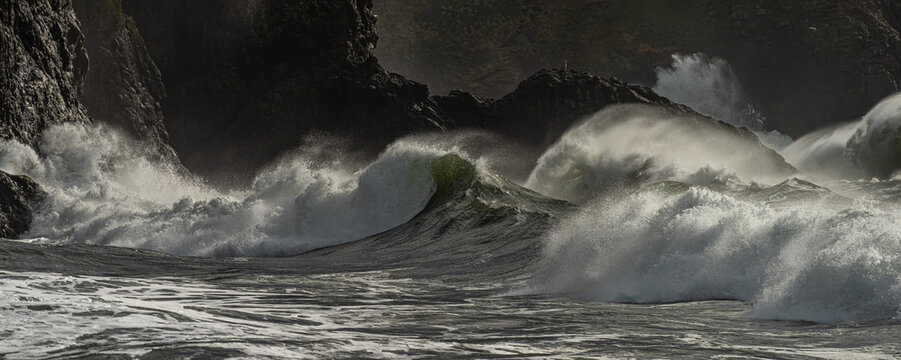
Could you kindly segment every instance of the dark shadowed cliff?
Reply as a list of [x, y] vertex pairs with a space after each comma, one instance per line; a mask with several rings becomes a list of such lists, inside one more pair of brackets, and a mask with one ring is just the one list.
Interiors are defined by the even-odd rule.
[[125, 12], [134, 17], [160, 70], [168, 91], [163, 110], [173, 146], [189, 169], [221, 179], [221, 175], [236, 174], [245, 178], [257, 168], [281, 152], [298, 146], [304, 136], [313, 130], [342, 133], [351, 136], [358, 148], [375, 153], [397, 137], [414, 132], [444, 129], [426, 87], [382, 70], [372, 53], [377, 40], [370, 0], [317, 1], [250, 1], [240, 2], [216, 0], [186, 2], [175, 0], [149, 2], [126, 0]]
[[[147, 155], [177, 163], [177, 157], [168, 144], [160, 110], [160, 102], [164, 90], [157, 71], [130, 19], [122, 14], [118, 1], [78, 1], [78, 12], [74, 11], [71, 2], [58, 0], [30, 1], [13, 1], [1, 0], [0, 5], [0, 73], [0, 138], [16, 140], [28, 145], [37, 146], [43, 131], [52, 125], [69, 122], [89, 123], [95, 121], [108, 123], [127, 131], [135, 138], [153, 145]], [[24, 177], [0, 172], [0, 237], [13, 237], [26, 230], [30, 216], [30, 206], [41, 199], [39, 185]]]
[[152, 145], [157, 154], [153, 155], [174, 163], [178, 162], [177, 156], [168, 143], [168, 135], [163, 119], [162, 106], [165, 90], [159, 71], [148, 53], [133, 19], [122, 12], [121, 0], [75, 0], [73, 6], [85, 37], [85, 45], [90, 59], [88, 72], [79, 99], [94, 120], [111, 124]]
[[565, 60], [570, 67], [650, 85], [655, 82], [655, 67], [668, 65], [671, 54], [701, 52], [729, 60], [750, 98], [777, 129], [796, 136], [831, 123], [857, 118], [883, 97], [899, 89], [901, 81], [900, 3], [889, 0], [741, 1], [705, 0], [675, 1], [626, 1], [610, 0], [542, 1], [482, 1], [456, 0], [432, 2], [413, 0], [385, 0], [377, 2], [375, 11], [380, 17], [381, 44], [376, 54], [387, 68], [428, 84], [439, 94], [459, 88], [485, 96], [501, 96], [540, 68], [563, 66]]
[[[281, 153], [297, 147], [311, 131], [341, 134], [350, 138], [355, 149], [372, 156], [396, 139], [407, 134], [462, 128], [478, 128], [496, 131], [534, 150], [533, 157], [574, 122], [612, 103], [634, 102], [655, 104], [683, 111], [688, 110], [644, 88], [615, 80], [604, 80], [585, 73], [545, 71], [521, 83], [515, 92], [499, 100], [481, 99], [460, 91], [447, 96], [431, 97], [426, 86], [385, 71], [373, 54], [378, 40], [371, 0], [311, 1], [235, 1], [213, 0], [187, 2], [174, 0], [152, 2], [124, 0], [125, 12], [134, 17], [162, 74], [168, 97], [164, 100], [163, 111], [173, 146], [189, 168], [221, 184], [239, 184], [248, 181], [256, 169]], [[436, 47], [436, 51], [455, 45], [453, 36], [444, 47]], [[455, 67], [441, 62], [448, 70], [451, 74]], [[462, 15], [452, 21], [467, 21]]]

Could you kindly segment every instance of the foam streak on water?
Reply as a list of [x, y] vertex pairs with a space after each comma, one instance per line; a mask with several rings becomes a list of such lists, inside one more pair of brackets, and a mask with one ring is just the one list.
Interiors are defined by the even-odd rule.
[[8, 295], [0, 299], [0, 353], [11, 358], [61, 358], [118, 356], [157, 358], [342, 358], [554, 358], [695, 357], [800, 357], [880, 359], [900, 353], [901, 348], [889, 340], [901, 335], [895, 327], [879, 323], [868, 327], [833, 328], [813, 325], [748, 321], [742, 317], [746, 307], [736, 302], [705, 302], [667, 305], [631, 305], [569, 301], [564, 299], [528, 297], [493, 297], [488, 289], [495, 287], [457, 287], [393, 276], [385, 271], [334, 274], [249, 277], [238, 275], [227, 281], [209, 282], [186, 278], [128, 278], [0, 271], [0, 291]]

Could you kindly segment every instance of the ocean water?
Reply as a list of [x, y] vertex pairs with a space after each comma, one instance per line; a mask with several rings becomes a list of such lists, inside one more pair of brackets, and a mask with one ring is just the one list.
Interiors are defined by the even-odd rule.
[[[516, 163], [516, 151], [464, 146], [470, 140], [492, 138], [471, 133], [401, 139], [366, 164], [300, 149], [262, 170], [248, 189], [218, 191], [168, 165], [145, 160], [139, 144], [103, 126], [69, 124], [49, 128], [35, 150], [13, 141], [0, 141], [0, 170], [32, 177], [48, 191], [47, 201], [35, 211], [32, 229], [20, 238], [0, 242], [0, 358], [785, 358], [884, 359], [901, 357], [901, 180], [892, 173], [901, 167], [892, 150], [901, 138], [901, 95], [893, 95], [854, 122], [819, 131], [775, 148], [788, 162], [759, 145], [764, 127], [738, 133], [726, 124], [639, 105], [614, 105], [581, 121], [542, 154], [528, 176], [518, 182], [502, 166]], [[701, 66], [688, 57], [677, 66]]]

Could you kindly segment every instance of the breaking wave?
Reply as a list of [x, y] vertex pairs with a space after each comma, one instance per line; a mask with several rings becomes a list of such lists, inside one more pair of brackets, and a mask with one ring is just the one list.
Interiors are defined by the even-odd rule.
[[[531, 287], [513, 293], [556, 293], [600, 301], [654, 303], [727, 299], [745, 301], [753, 305], [749, 315], [756, 318], [826, 322], [859, 321], [901, 318], [901, 228], [896, 221], [901, 215], [901, 180], [885, 176], [897, 170], [895, 150], [901, 111], [901, 94], [882, 101], [858, 122], [840, 125], [805, 136], [782, 151], [788, 161], [804, 171], [795, 175], [820, 180], [824, 186], [793, 178], [772, 186], [758, 181], [761, 175], [785, 176], [758, 162], [749, 167], [738, 154], [748, 154], [753, 147], [693, 128], [682, 128], [669, 117], [655, 116], [635, 121], [636, 111], [629, 109], [603, 112], [572, 131], [546, 153], [529, 182], [534, 188], [586, 203], [577, 214], [558, 224], [545, 237], [545, 248]], [[697, 173], [717, 174], [717, 181], [703, 182]], [[625, 179], [632, 182], [625, 190], [610, 191]], [[721, 174], [734, 174], [731, 182]], [[881, 178], [856, 180], [882, 174]]]
[[49, 195], [42, 209], [36, 213], [29, 233], [23, 237], [44, 238], [55, 243], [84, 243], [150, 249], [178, 255], [207, 256], [259, 256], [286, 255], [354, 240], [390, 229], [407, 221], [423, 209], [437, 190], [430, 164], [447, 153], [440, 150], [400, 143], [391, 146], [372, 163], [357, 172], [349, 170], [338, 162], [317, 164], [299, 154], [291, 156], [264, 170], [255, 179], [251, 189], [242, 192], [222, 193], [206, 187], [199, 181], [179, 174], [175, 167], [148, 162], [134, 142], [107, 128], [67, 124], [52, 127], [44, 133], [37, 152], [15, 141], [0, 142], [0, 169], [12, 173], [29, 175], [42, 185]]
[[675, 114], [659, 108], [642, 105], [618, 105], [608, 107], [567, 131], [558, 142], [551, 146], [539, 160], [526, 185], [539, 192], [559, 198], [580, 203], [612, 188], [672, 180], [702, 185], [718, 182], [760, 182], [772, 184], [783, 180], [794, 173], [794, 169], [772, 150], [761, 146], [752, 134], [708, 119], [687, 115]]
[[633, 194], [615, 202], [595, 203], [550, 232], [534, 292], [566, 293], [579, 297], [605, 301], [653, 303], [700, 300], [729, 299], [748, 301], [753, 305], [751, 317], [826, 322], [896, 318], [901, 310], [901, 230], [896, 220], [901, 214], [898, 208], [886, 209], [860, 203], [847, 207], [831, 207], [815, 202], [804, 202], [785, 207], [772, 207], [763, 203], [745, 200], [703, 188], [692, 187], [676, 194], [653, 190]]
[[830, 179], [854, 179], [878, 177], [890, 177], [901, 168], [901, 93], [887, 97], [879, 103], [859, 120], [819, 130], [802, 137], [781, 151], [786, 160], [804, 171]]
[[[573, 127], [539, 159], [523, 188], [490, 170], [496, 165], [516, 174], [524, 165], [512, 163], [517, 152], [489, 133], [463, 133], [411, 137], [397, 141], [371, 162], [346, 161], [323, 147], [292, 152], [259, 173], [248, 190], [228, 192], [214, 190], [172, 166], [148, 161], [137, 143], [103, 126], [66, 124], [47, 129], [36, 150], [15, 141], [0, 141], [0, 170], [31, 176], [49, 193], [25, 237], [59, 244], [96, 244], [155, 250], [171, 254], [198, 256], [283, 256], [327, 247], [304, 258], [331, 263], [420, 267], [462, 278], [496, 282], [530, 280], [530, 285], [514, 294], [550, 293], [603, 301], [654, 303], [722, 299], [742, 300], [752, 305], [749, 315], [757, 318], [832, 322], [901, 319], [901, 180], [889, 177], [859, 180], [865, 175], [892, 174], [896, 168], [892, 152], [901, 106], [898, 94], [885, 100], [859, 121], [829, 129], [802, 138], [782, 151], [793, 167], [776, 152], [761, 145], [753, 133], [719, 122], [642, 105], [611, 106]], [[497, 146], [480, 146], [488, 139], [497, 139]]]

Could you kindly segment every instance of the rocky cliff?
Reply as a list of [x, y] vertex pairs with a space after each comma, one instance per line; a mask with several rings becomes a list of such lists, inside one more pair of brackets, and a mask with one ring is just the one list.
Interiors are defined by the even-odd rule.
[[163, 119], [162, 106], [165, 90], [159, 71], [147, 51], [143, 40], [136, 27], [133, 19], [122, 12], [121, 0], [75, 0], [73, 6], [85, 37], [85, 45], [90, 61], [82, 92], [79, 99], [94, 120], [111, 124], [127, 132], [133, 137], [149, 143], [157, 150], [153, 156], [174, 163], [178, 162], [177, 155], [168, 143], [168, 135]]
[[[13, 139], [35, 147], [44, 129], [52, 125], [67, 122], [89, 123], [95, 120], [112, 124], [129, 132], [134, 138], [151, 143], [157, 151], [148, 155], [178, 163], [177, 156], [167, 143], [160, 105], [164, 90], [159, 74], [148, 55], [132, 20], [123, 14], [119, 1], [76, 1], [74, 11], [72, 2], [60, 0], [26, 1], [0, 0], [0, 42], [3, 50], [0, 56], [0, 138]], [[12, 237], [27, 229], [29, 211], [25, 206], [40, 199], [38, 186], [25, 177], [0, 174], [0, 236]]]
[[[79, 103], [78, 98], [88, 67], [88, 60], [84, 45], [84, 39], [74, 12], [67, 1], [26, 1], [0, 0], [0, 107], [0, 138], [16, 140], [34, 146], [38, 141], [41, 133], [46, 127], [63, 122], [90, 122], [83, 106]], [[11, 175], [0, 172], [0, 237], [13, 238], [27, 230], [31, 217], [31, 208], [44, 197], [39, 186], [26, 177]]]
[[190, 169], [217, 179], [245, 177], [281, 152], [298, 146], [304, 136], [313, 130], [349, 134], [361, 149], [375, 152], [397, 137], [413, 132], [440, 130], [445, 127], [435, 110], [426, 87], [385, 71], [372, 54], [377, 39], [370, 0], [315, 1], [252, 1], [238, 2], [223, 0], [191, 1], [168, 0], [152, 2], [125, 0], [125, 12], [134, 16], [162, 73], [169, 94], [163, 109], [172, 144]]
[[858, 118], [880, 99], [899, 89], [901, 82], [901, 43], [898, 2], [889, 0], [737, 1], [712, 0], [658, 1], [579, 0], [562, 2], [501, 0], [497, 1], [450, 0], [439, 2], [408, 0], [383, 0], [376, 3], [381, 41], [377, 54], [386, 68], [426, 83], [439, 93], [459, 88], [484, 96], [500, 96], [542, 67], [570, 67], [650, 85], [655, 82], [655, 67], [669, 65], [671, 54], [703, 52], [730, 61], [749, 98], [769, 119], [768, 123], [795, 137], [823, 125]]
[[88, 60], [79, 23], [68, 1], [28, 1], [0, 0], [0, 43], [3, 49], [0, 53], [0, 138], [11, 138], [34, 146], [43, 128], [53, 124], [72, 121], [81, 122], [89, 121], [84, 108], [77, 99], [88, 68]]

